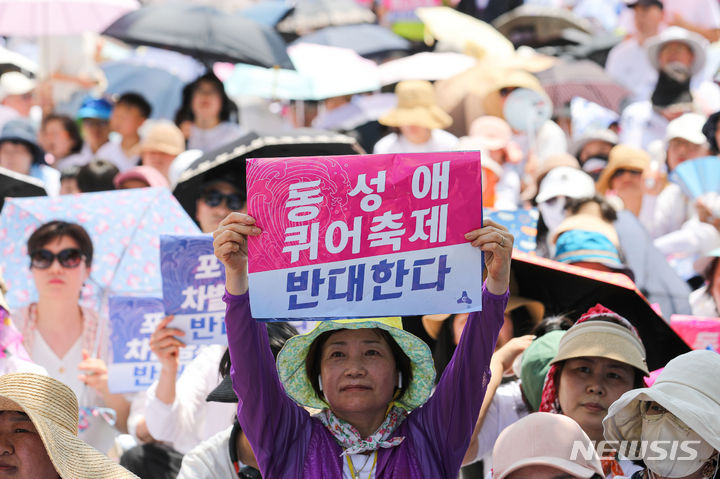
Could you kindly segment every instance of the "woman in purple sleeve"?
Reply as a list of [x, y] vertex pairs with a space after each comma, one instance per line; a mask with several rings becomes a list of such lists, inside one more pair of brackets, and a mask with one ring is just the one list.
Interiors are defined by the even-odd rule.
[[[247, 292], [247, 237], [262, 234], [252, 217], [241, 213], [230, 213], [214, 234], [215, 254], [226, 267], [226, 320], [233, 386], [238, 398], [238, 420], [255, 454], [263, 478], [383, 478], [453, 478], [457, 476], [472, 433], [490, 375], [489, 364], [503, 320], [503, 313], [507, 301], [513, 236], [501, 225], [486, 219], [483, 227], [466, 234], [466, 239], [484, 252], [488, 275], [483, 290], [483, 311], [471, 313], [453, 357], [430, 398], [435, 373], [430, 350], [421, 340], [402, 330], [400, 318], [377, 318], [321, 322], [312, 332], [290, 338], [274, 363], [265, 328], [252, 319]], [[319, 409], [318, 414], [310, 415], [304, 407]]]

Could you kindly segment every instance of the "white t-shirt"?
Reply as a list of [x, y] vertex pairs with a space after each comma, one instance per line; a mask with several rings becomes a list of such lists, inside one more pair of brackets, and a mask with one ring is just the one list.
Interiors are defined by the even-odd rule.
[[[227, 479], [236, 477], [236, 473], [229, 454], [229, 441], [233, 426], [230, 426], [201, 443], [184, 455], [179, 473], [176, 479]], [[239, 466], [242, 467], [245, 465], [239, 462]]]
[[157, 440], [171, 443], [178, 452], [185, 454], [202, 442], [232, 424], [237, 410], [237, 404], [231, 403], [208, 402], [205, 397], [222, 381], [217, 370], [226, 346], [220, 345], [213, 345], [205, 348], [186, 366], [176, 383], [176, 395], [173, 405], [165, 404], [156, 397], [157, 381], [146, 391], [145, 418], [149, 433]]
[[201, 129], [193, 124], [191, 127], [187, 146], [187, 150], [198, 149], [204, 152], [213, 150], [238, 139], [248, 132], [238, 124], [230, 122], [223, 122], [212, 128], [208, 129]]
[[452, 134], [446, 131], [438, 129], [431, 129], [431, 137], [427, 142], [420, 144], [411, 143], [402, 135], [396, 133], [392, 133], [379, 140], [374, 146], [373, 153], [378, 154], [401, 153], [415, 153], [430, 152], [449, 151], [454, 150], [458, 142], [458, 138]]
[[120, 144], [109, 140], [98, 149], [94, 156], [95, 158], [109, 161], [115, 165], [121, 173], [138, 165], [139, 157], [140, 156], [134, 155], [127, 157]]
[[630, 38], [618, 44], [610, 50], [605, 66], [606, 71], [613, 79], [632, 92], [632, 96], [628, 99], [633, 102], [649, 100], [656, 85], [658, 77], [658, 72], [652, 65], [649, 60], [646, 47], [639, 44], [636, 38]]
[[376, 456], [376, 452], [368, 454], [353, 454], [349, 455], [351, 461], [356, 475], [351, 474], [349, 463], [346, 457], [343, 458], [343, 479], [375, 479], [377, 466]]

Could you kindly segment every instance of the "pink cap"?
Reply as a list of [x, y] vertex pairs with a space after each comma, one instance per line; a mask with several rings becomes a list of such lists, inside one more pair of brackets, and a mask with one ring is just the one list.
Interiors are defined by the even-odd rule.
[[[526, 467], [542, 465], [552, 467], [577, 477], [589, 478], [596, 474], [604, 477], [600, 460], [589, 438], [575, 421], [564, 415], [540, 412], [528, 415], [503, 430], [497, 440], [493, 450], [493, 479], [503, 479], [513, 472]], [[585, 459], [590, 452], [592, 457]]]
[[157, 170], [149, 166], [138, 166], [114, 176], [113, 182], [116, 188], [120, 188], [123, 182], [133, 179], [140, 180], [148, 184], [149, 187], [169, 187], [168, 180]]

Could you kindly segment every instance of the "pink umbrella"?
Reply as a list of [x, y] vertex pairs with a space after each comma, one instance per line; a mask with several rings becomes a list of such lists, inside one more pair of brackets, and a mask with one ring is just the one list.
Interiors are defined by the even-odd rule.
[[102, 31], [115, 20], [126, 13], [139, 8], [138, 0], [0, 0], [0, 35], [11, 36], [29, 36], [68, 35]]

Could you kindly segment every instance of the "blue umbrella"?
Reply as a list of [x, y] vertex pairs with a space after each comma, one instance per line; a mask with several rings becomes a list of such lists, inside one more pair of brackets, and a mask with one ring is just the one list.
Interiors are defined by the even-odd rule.
[[129, 92], [141, 93], [152, 105], [152, 118], [158, 118], [173, 119], [175, 114], [181, 103], [183, 89], [185, 82], [178, 76], [162, 68], [154, 67], [123, 61], [104, 62], [100, 66], [108, 81], [107, 93], [120, 95]]
[[292, 45], [300, 43], [310, 43], [351, 49], [360, 55], [366, 57], [378, 56], [397, 51], [408, 51], [411, 47], [410, 42], [384, 27], [374, 24], [353, 24], [327, 27], [301, 37], [294, 41]]
[[256, 3], [237, 12], [238, 14], [267, 26], [273, 27], [292, 11], [293, 7], [283, 0], [268, 0]]
[[105, 298], [111, 295], [124, 296], [162, 296], [162, 291], [159, 262], [159, 234], [200, 234], [199, 229], [166, 188], [141, 188], [56, 197], [8, 198], [0, 216], [0, 242], [3, 246], [0, 262], [8, 288], [7, 300], [12, 310], [35, 300], [37, 295], [30, 271], [26, 245], [28, 237], [41, 224], [57, 219], [81, 224], [91, 236], [95, 250], [90, 278], [83, 293], [83, 303], [100, 311]]

